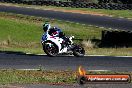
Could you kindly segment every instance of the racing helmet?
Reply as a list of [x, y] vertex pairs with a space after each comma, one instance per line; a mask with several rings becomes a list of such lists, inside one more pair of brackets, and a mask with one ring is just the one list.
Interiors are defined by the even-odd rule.
[[47, 30], [51, 28], [51, 27], [49, 23], [44, 23], [43, 28], [44, 32], [48, 31]]

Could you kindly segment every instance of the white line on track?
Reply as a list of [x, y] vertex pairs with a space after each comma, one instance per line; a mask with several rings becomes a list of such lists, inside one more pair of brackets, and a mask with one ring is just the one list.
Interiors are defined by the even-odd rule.
[[32, 70], [36, 71], [41, 69], [15, 69], [18, 70], [30, 70], [28, 71]]
[[[87, 56], [99, 56], [97, 57], [101, 56], [100, 57], [104, 56], [108, 56], [109, 55], [84, 55]], [[109, 56], [111, 57], [132, 57], [132, 56]]]
[[[106, 56], [108, 55], [84, 55], [87, 56], [96, 56], [101, 57]], [[109, 56], [112, 57], [132, 57], [132, 56]], [[47, 54], [34, 54], [37, 55], [42, 55], [42, 56]], [[33, 54], [31, 53], [25, 53], [28, 54]], [[72, 55], [67, 55], [70, 56], [74, 56]]]
[[110, 70], [87, 70], [90, 71], [97, 71], [95, 72], [102, 71], [112, 71]]
[[[23, 70], [32, 71], [30, 70], [34, 71], [41, 70], [39, 69], [14, 69], [17, 70]], [[97, 71], [95, 72], [102, 71], [112, 71], [110, 70], [86, 70], [89, 71]], [[3, 69], [1, 70], [5, 70], [7, 69]]]

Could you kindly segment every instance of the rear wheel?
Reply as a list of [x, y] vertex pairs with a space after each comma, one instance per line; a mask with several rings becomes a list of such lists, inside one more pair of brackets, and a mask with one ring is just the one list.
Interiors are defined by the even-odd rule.
[[53, 56], [51, 57], [56, 56], [57, 56], [58, 52], [58, 47], [56, 46], [57, 45], [52, 42], [48, 41], [49, 42], [45, 42], [43, 45], [43, 49], [45, 53], [49, 56]]
[[79, 57], [81, 57], [85, 55], [85, 51], [84, 48], [78, 45], [75, 45], [74, 49], [73, 50], [73, 55]]

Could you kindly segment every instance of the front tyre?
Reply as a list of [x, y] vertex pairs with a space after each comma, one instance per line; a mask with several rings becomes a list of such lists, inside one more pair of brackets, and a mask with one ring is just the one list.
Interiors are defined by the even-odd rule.
[[78, 45], [76, 45], [73, 50], [73, 55], [77, 57], [81, 57], [85, 55], [85, 51], [84, 48]]
[[47, 55], [52, 57], [57, 56], [58, 52], [58, 48], [55, 43], [48, 41], [43, 44], [43, 49], [44, 51]]

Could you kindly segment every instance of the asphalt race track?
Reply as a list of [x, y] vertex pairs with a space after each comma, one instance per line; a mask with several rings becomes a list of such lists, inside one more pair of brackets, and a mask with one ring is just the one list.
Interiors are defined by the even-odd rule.
[[[116, 71], [127, 72], [131, 72], [132, 70], [132, 57], [119, 57], [101, 56], [89, 56], [81, 57], [67, 56], [49, 57], [45, 55], [39, 55], [27, 54], [20, 52], [5, 52], [1, 51], [0, 54], [0, 69], [36, 69], [40, 67], [38, 66], [42, 66], [43, 69], [48, 70], [72, 70], [77, 71], [77, 70], [80, 65], [84, 67], [87, 70], [109, 70]], [[132, 83], [128, 84], [87, 84], [83, 86], [77, 85], [79, 84], [65, 85], [59, 85], [41, 84], [32, 84], [22, 85], [18, 85], [12, 88], [15, 88], [51, 88], [130, 88], [132, 87]], [[4, 88], [3, 86], [2, 88]]]
[[52, 18], [62, 20], [70, 21], [79, 23], [88, 24], [94, 25], [102, 27], [117, 29], [130, 30], [132, 30], [132, 20], [128, 20], [123, 18], [115, 18], [103, 16], [96, 16], [84, 14], [72, 13], [61, 12], [57, 11], [45, 10], [41, 10], [29, 8], [19, 7], [8, 6], [0, 5], [0, 12], [7, 12], [19, 14], [29, 15], [43, 17]]
[[[84, 67], [87, 70], [110, 70], [115, 71], [128, 72], [132, 71], [132, 57], [122, 57], [102, 56], [89, 56], [81, 57], [67, 56], [49, 57], [45, 55], [34, 55], [32, 54], [28, 55], [24, 53], [18, 52], [5, 52], [1, 51], [0, 54], [0, 69], [5, 69], [9, 68], [16, 69], [36, 69], [40, 66], [45, 69], [48, 70], [74, 70], [76, 71], [80, 65]], [[4, 6], [0, 5], [0, 12], [7, 12], [20, 14], [36, 16], [43, 17], [54, 18], [56, 19], [70, 21], [80, 23], [89, 24], [98, 26], [102, 27], [127, 30], [132, 30], [132, 20], [129, 20], [121, 18], [116, 18], [101, 16], [95, 16], [82, 14], [72, 13], [66, 13], [57, 11], [43, 10], [37, 10], [29, 8], [16, 7], [8, 6]], [[92, 84], [81, 87], [78, 85], [77, 84], [70, 86], [64, 85], [66, 86], [51, 85], [43, 84], [45, 85], [37, 84], [31, 84], [27, 85], [21, 85], [25, 88], [132, 88], [132, 84]]]
[[[34, 69], [41, 65], [46, 69], [61, 70], [70, 69], [75, 70], [81, 65], [90, 70], [103, 70], [128, 71], [132, 71], [132, 57], [119, 57], [101, 56], [99, 57], [95, 56], [89, 56], [78, 58], [70, 56], [67, 56], [51, 57], [35, 55], [30, 55], [22, 54], [24, 55], [13, 53], [14, 54], [5, 53], [1, 52], [3, 53], [0, 53], [0, 68], [11, 68], [30, 69]], [[124, 19], [107, 17], [103, 16], [96, 16], [80, 14], [70, 13], [59, 12], [55, 11], [45, 10], [39, 10], [30, 8], [14, 7], [10, 6], [6, 6], [0, 5], [0, 11], [3, 12], [9, 12], [13, 13], [29, 15], [45, 17], [54, 18], [63, 20], [67, 20], [77, 22], [90, 24], [102, 26], [107, 27], [118, 28], [122, 29], [131, 30], [132, 28], [132, 21]]]
[[10, 68], [19, 69], [35, 69], [39, 67], [41, 65], [44, 69], [51, 70], [69, 70], [69, 69], [73, 70], [77, 70], [80, 65], [82, 65], [85, 69], [90, 70], [105, 70], [122, 71], [132, 71], [132, 57], [118, 57], [102, 56], [96, 57], [98, 56], [89, 56], [81, 57], [67, 56], [49, 57], [45, 55], [29, 55], [18, 53], [1, 52], [0, 55], [0, 69]]
[[[45, 84], [32, 84], [18, 85], [14, 85], [14, 87], [12, 86], [12, 88], [127, 88], [131, 88], [132, 84], [132, 83], [130, 84], [91, 84], [81, 85], [77, 84], [67, 85], [59, 85]], [[4, 88], [11, 88], [11, 87], [1, 87]]]

